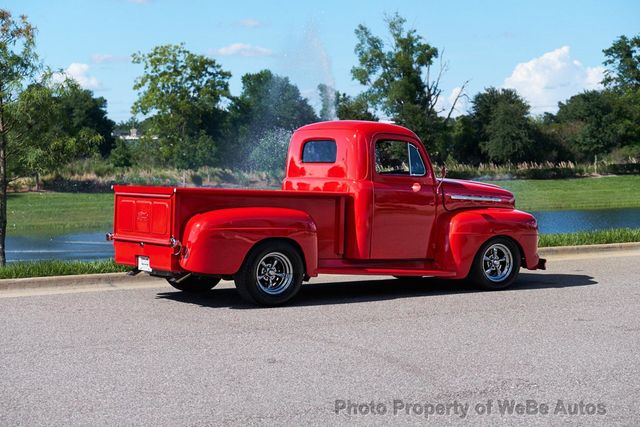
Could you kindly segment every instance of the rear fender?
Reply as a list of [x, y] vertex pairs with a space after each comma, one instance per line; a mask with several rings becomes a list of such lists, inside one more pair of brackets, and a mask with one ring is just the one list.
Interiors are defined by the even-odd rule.
[[180, 260], [181, 267], [188, 271], [200, 274], [228, 276], [238, 272], [248, 252], [258, 243], [263, 240], [276, 238], [290, 240], [301, 249], [307, 275], [316, 277], [318, 260], [317, 247], [317, 232], [315, 223], [307, 213], [296, 209], [264, 207], [252, 207], [250, 208], [235, 208], [215, 210], [195, 215], [189, 219], [184, 230]]
[[536, 220], [531, 214], [514, 209], [486, 208], [443, 213], [438, 220], [439, 230], [438, 250], [436, 259], [443, 268], [449, 271], [456, 271], [456, 278], [465, 278], [469, 273], [476, 253], [485, 242], [494, 237], [503, 236], [513, 239], [518, 245], [522, 253], [524, 267], [530, 269], [536, 269], [540, 261], [537, 252], [538, 233]]

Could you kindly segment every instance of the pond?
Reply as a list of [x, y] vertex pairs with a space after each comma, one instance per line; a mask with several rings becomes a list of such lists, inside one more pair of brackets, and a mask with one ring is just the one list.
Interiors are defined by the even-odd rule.
[[579, 210], [550, 211], [530, 212], [537, 218], [540, 232], [545, 234], [556, 233], [566, 233], [614, 228], [640, 228], [640, 208], [621, 208], [617, 209]]
[[[105, 240], [105, 230], [91, 232], [75, 233], [53, 236], [44, 234], [25, 236], [7, 236], [7, 258], [8, 262], [43, 260], [48, 259], [71, 260], [89, 260], [104, 259], [113, 257], [113, 248], [112, 243]], [[640, 228], [640, 208], [618, 209], [551, 211], [532, 212], [537, 217], [541, 233], [563, 233], [613, 228]]]

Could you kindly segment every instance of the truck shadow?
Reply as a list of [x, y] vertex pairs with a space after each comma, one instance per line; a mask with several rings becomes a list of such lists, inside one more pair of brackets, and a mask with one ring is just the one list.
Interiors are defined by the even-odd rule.
[[[288, 304], [282, 308], [293, 307], [359, 303], [404, 298], [426, 297], [447, 294], [456, 294], [486, 292], [479, 290], [467, 281], [459, 280], [447, 280], [432, 278], [426, 278], [417, 282], [413, 282], [401, 279], [384, 279], [322, 283], [312, 283], [303, 286], [299, 294]], [[204, 294], [190, 294], [183, 292], [163, 292], [158, 294], [156, 298], [199, 305], [203, 307], [240, 309], [255, 308], [242, 300], [234, 288], [222, 288], [213, 290]], [[571, 274], [540, 274], [522, 273], [511, 289], [496, 292], [516, 292], [520, 291], [593, 285], [599, 283], [592, 277], [587, 275]]]

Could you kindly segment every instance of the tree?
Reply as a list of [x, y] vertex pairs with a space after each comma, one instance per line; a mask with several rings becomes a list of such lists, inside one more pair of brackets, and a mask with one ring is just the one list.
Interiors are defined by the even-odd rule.
[[337, 102], [336, 111], [337, 117], [342, 120], [359, 120], [378, 121], [378, 117], [371, 111], [366, 99], [362, 96], [351, 97], [344, 93], [339, 93], [338, 91], [336, 98], [336, 104]]
[[511, 103], [502, 101], [497, 104], [490, 121], [486, 127], [487, 139], [481, 142], [481, 148], [491, 161], [499, 163], [516, 163], [533, 159], [531, 155], [533, 146], [532, 129], [528, 118], [529, 108], [527, 104], [523, 102], [515, 102]]
[[609, 48], [602, 50], [606, 58], [603, 64], [607, 67], [603, 81], [604, 85], [609, 88], [615, 88], [625, 90], [631, 89], [636, 90], [640, 89], [640, 34], [630, 39], [622, 34]]
[[57, 83], [51, 81], [50, 76], [46, 74], [42, 81], [28, 86], [18, 97], [8, 110], [8, 115], [12, 118], [15, 132], [9, 135], [8, 147], [10, 152], [9, 167], [12, 174], [16, 176], [34, 176], [37, 190], [40, 185], [40, 178], [43, 174], [56, 171], [71, 160], [95, 154], [104, 139], [94, 128], [85, 126], [79, 123], [72, 125], [68, 123], [70, 119], [66, 102], [81, 90], [78, 84], [70, 79]]
[[381, 38], [374, 36], [368, 28], [361, 24], [354, 30], [358, 40], [355, 49], [359, 64], [351, 70], [354, 79], [367, 88], [363, 95], [370, 105], [381, 110], [397, 123], [409, 127], [417, 133], [435, 157], [439, 157], [436, 148], [441, 133], [445, 131], [445, 122], [451, 115], [462, 92], [458, 95], [445, 118], [438, 116], [441, 111], [437, 105], [441, 95], [440, 80], [446, 68], [446, 64], [441, 63], [438, 73], [431, 73], [434, 60], [438, 58], [438, 50], [422, 39], [415, 29], [404, 30], [405, 19], [396, 14], [385, 19], [391, 36], [391, 45], [387, 48]]
[[358, 120], [377, 121], [378, 119], [374, 113], [372, 113], [365, 96], [361, 95], [354, 97], [349, 96], [345, 93], [341, 93], [330, 87], [324, 84], [319, 84], [318, 90], [321, 101], [320, 120], [333, 120], [337, 119], [344, 120]]
[[235, 141], [234, 145], [227, 146], [225, 156], [228, 162], [240, 161], [244, 162], [255, 147], [260, 137], [272, 129], [282, 129], [290, 132], [303, 125], [318, 121], [317, 115], [306, 99], [301, 95], [299, 89], [286, 78], [274, 74], [268, 70], [263, 70], [257, 73], [245, 74], [242, 78], [243, 89], [240, 96], [234, 99], [230, 109], [230, 120], [229, 139]]
[[518, 95], [514, 89], [497, 89], [492, 86], [473, 96], [470, 118], [475, 131], [476, 141], [482, 152], [488, 160], [499, 163], [520, 162], [524, 161], [535, 160], [537, 151], [534, 146], [533, 132], [534, 130], [531, 121], [528, 116], [530, 108], [526, 101]]
[[33, 77], [39, 67], [37, 56], [35, 52], [35, 29], [28, 21], [27, 16], [21, 16], [15, 20], [9, 11], [0, 8], [0, 266], [6, 265], [5, 247], [7, 216], [7, 192], [8, 180], [7, 161], [11, 154], [8, 150], [9, 138], [19, 139], [19, 135], [15, 135], [15, 123], [8, 113], [13, 104], [22, 90], [24, 82]]
[[567, 143], [572, 146], [581, 160], [593, 160], [595, 155], [605, 155], [615, 148], [636, 143], [640, 138], [640, 103], [635, 91], [630, 90], [625, 93], [609, 90], [603, 91], [586, 91], [572, 97], [563, 103], [559, 103], [559, 109], [556, 115], [556, 121], [563, 132], [563, 136]]
[[70, 135], [78, 134], [83, 129], [93, 129], [101, 138], [99, 148], [99, 152], [103, 157], [107, 157], [113, 148], [115, 142], [112, 134], [115, 123], [107, 117], [107, 102], [105, 98], [101, 97], [94, 97], [92, 91], [83, 89], [77, 84], [67, 84], [63, 91], [59, 95], [60, 102], [65, 115], [65, 120], [62, 121], [64, 129]]
[[133, 114], [152, 115], [150, 119], [149, 134], [143, 137], [143, 143], [158, 150], [160, 161], [181, 168], [198, 167], [205, 164], [210, 164], [215, 161], [216, 139], [220, 138], [227, 115], [221, 105], [230, 99], [228, 83], [231, 74], [225, 70], [213, 59], [190, 52], [182, 45], [163, 45], [156, 47], [148, 54], [137, 53], [133, 55], [133, 63], [144, 65], [144, 74], [136, 79], [133, 88], [138, 91], [138, 98], [132, 108]]

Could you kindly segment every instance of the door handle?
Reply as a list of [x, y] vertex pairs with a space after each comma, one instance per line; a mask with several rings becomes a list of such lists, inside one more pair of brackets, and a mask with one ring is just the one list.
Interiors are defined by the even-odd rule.
[[421, 190], [421, 185], [418, 183], [414, 183], [411, 188], [415, 192], [417, 192]]

